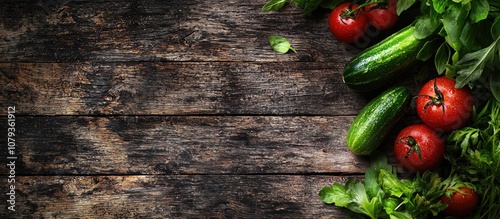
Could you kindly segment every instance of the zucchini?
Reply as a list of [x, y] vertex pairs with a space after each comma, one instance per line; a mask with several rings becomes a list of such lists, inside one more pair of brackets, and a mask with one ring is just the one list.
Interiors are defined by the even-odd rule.
[[368, 155], [379, 146], [392, 128], [401, 118], [406, 112], [410, 106], [412, 97], [410, 92], [407, 88], [400, 86], [390, 88], [377, 96], [366, 105], [355, 118], [349, 129], [346, 137], [347, 145], [351, 151], [358, 155]]
[[381, 88], [402, 72], [406, 68], [414, 63], [417, 59], [417, 54], [428, 40], [419, 40], [414, 37], [414, 25], [408, 25], [408, 26], [389, 36], [383, 40], [359, 53], [345, 65], [343, 76], [344, 83], [352, 90], [360, 92], [365, 92], [374, 91]]

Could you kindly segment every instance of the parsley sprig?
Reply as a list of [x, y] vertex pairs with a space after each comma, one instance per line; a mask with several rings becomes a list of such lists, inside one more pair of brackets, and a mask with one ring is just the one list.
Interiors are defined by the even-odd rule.
[[438, 173], [432, 172], [426, 172], [421, 175], [417, 175], [413, 178], [399, 178], [395, 167], [387, 163], [387, 157], [382, 155], [378, 154], [372, 157], [372, 163], [365, 173], [364, 180], [356, 180], [350, 179], [343, 185], [337, 182], [330, 186], [326, 186], [319, 191], [319, 196], [323, 202], [346, 208], [356, 213], [364, 215], [370, 218], [426, 218], [438, 215], [446, 206], [440, 202], [440, 198], [445, 192], [450, 184], [447, 179], [441, 178]]
[[448, 150], [446, 158], [451, 164], [453, 172], [465, 179], [469, 179], [471, 183], [475, 185], [476, 189], [482, 197], [480, 206], [473, 218], [498, 218], [500, 215], [500, 127], [500, 102], [492, 98], [486, 104], [481, 111], [473, 111], [473, 120], [470, 126], [453, 132], [448, 136]]

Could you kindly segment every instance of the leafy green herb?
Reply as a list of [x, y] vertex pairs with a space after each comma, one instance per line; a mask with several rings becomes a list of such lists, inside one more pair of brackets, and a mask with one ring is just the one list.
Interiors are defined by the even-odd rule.
[[498, 100], [500, 100], [500, 74], [496, 73], [498, 74], [491, 74], [490, 81], [490, 83], [491, 91], [494, 97]]
[[413, 179], [402, 179], [398, 178], [396, 169], [387, 163], [386, 157], [382, 155], [374, 155], [371, 166], [365, 172], [364, 180], [349, 180], [343, 185], [337, 182], [331, 186], [327, 186], [319, 191], [319, 196], [323, 202], [346, 208], [353, 212], [367, 216], [370, 218], [426, 218], [431, 215], [436, 216], [445, 206], [440, 201], [440, 197], [446, 190], [446, 180], [442, 180], [437, 173], [427, 172], [422, 175], [418, 175]]
[[[497, 74], [500, 69], [500, 24], [500, 2], [495, 0], [399, 0], [397, 7], [398, 14], [406, 10], [416, 3], [420, 3], [420, 15], [415, 22], [415, 37], [419, 39], [428, 40], [433, 40], [427, 38], [436, 34], [444, 38], [445, 42], [439, 48], [435, 53], [434, 61], [438, 73], [443, 74], [456, 79], [458, 88], [468, 85], [473, 87], [478, 83], [481, 78], [486, 79], [491, 74]], [[498, 89], [490, 86], [494, 96], [499, 97]], [[422, 51], [421, 56], [428, 58], [429, 53]]]
[[302, 9], [304, 14], [309, 14], [318, 8], [321, 4], [322, 0], [289, 0], [293, 3], [298, 7]]
[[476, 23], [487, 18], [489, 10], [489, 5], [487, 0], [474, 0], [476, 1], [471, 1], [471, 9], [469, 17], [470, 17], [472, 22], [475, 23]]
[[296, 52], [289, 42], [285, 37], [273, 35], [274, 36], [269, 36], [268, 39], [271, 46], [276, 52], [283, 53], [283, 54], [289, 52], [287, 51], [291, 50], [294, 52]]
[[416, 0], [398, 0], [397, 5], [397, 14], [400, 15], [402, 14], [402, 12], [408, 9], [415, 3], [416, 3]]
[[440, 47], [438, 49], [435, 55], [434, 59], [435, 67], [438, 73], [441, 74], [446, 70], [446, 66], [450, 58], [451, 54], [450, 48], [449, 47], [446, 43], [442, 43]]
[[287, 0], [271, 0], [265, 4], [262, 9], [262, 11], [266, 12], [267, 11], [277, 11], [281, 9], [287, 4]]
[[471, 125], [463, 129], [452, 132], [448, 137], [448, 151], [446, 157], [452, 165], [452, 171], [463, 179], [470, 179], [470, 183], [474, 185], [476, 189], [482, 197], [480, 206], [475, 212], [474, 218], [500, 218], [500, 188], [500, 103], [493, 98], [491, 98], [480, 112], [473, 110], [473, 120]]
[[462, 87], [466, 85], [479, 79], [483, 73], [486, 68], [492, 68], [496, 59], [497, 63], [500, 59], [498, 55], [500, 52], [500, 35], [491, 45], [487, 47], [474, 52], [465, 54], [453, 67], [457, 70], [457, 75], [458, 75], [456, 79], [457, 83], [456, 87]]
[[287, 5], [289, 3], [290, 3], [301, 9], [302, 9], [304, 15], [306, 15], [311, 14], [311, 13], [319, 8], [325, 8], [332, 9], [337, 5], [345, 1], [346, 0], [270, 0], [263, 6], [262, 11], [277, 11], [281, 9]]

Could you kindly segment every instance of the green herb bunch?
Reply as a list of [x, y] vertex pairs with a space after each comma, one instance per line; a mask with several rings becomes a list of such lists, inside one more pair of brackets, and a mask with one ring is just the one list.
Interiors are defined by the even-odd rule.
[[452, 168], [451, 173], [460, 177], [464, 180], [470, 181], [481, 196], [481, 204], [475, 212], [474, 218], [500, 218], [500, 103], [494, 99], [490, 99], [480, 112], [474, 111], [472, 124], [468, 127], [452, 132], [448, 137], [448, 143], [446, 159], [450, 162]]
[[396, 168], [387, 163], [386, 157], [380, 154], [372, 155], [372, 163], [365, 173], [364, 180], [349, 180], [343, 185], [337, 182], [331, 186], [327, 186], [319, 191], [319, 195], [322, 201], [328, 204], [334, 204], [339, 207], [344, 207], [357, 214], [352, 217], [359, 217], [363, 215], [373, 219], [378, 218], [419, 218], [424, 219], [432, 216], [436, 216], [447, 206], [440, 202], [440, 198], [446, 189], [446, 181], [441, 178], [438, 173], [430, 172], [426, 172], [421, 175], [417, 175], [413, 178], [406, 178], [400, 179], [397, 174]]

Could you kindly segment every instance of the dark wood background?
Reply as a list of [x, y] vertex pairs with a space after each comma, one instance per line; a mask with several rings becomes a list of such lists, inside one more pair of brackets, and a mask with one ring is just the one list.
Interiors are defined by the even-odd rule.
[[[369, 163], [368, 158], [355, 156], [346, 147], [345, 134], [356, 115], [370, 97], [352, 92], [342, 82], [343, 65], [361, 49], [335, 41], [328, 28], [328, 11], [320, 10], [312, 16], [303, 16], [300, 10], [290, 6], [279, 12], [261, 12], [266, 0], [244, 1], [193, 0], [187, 1], [68, 1], [64, 0], [38, 1], [1, 1], [0, 6], [0, 95], [1, 133], [1, 218], [30, 216], [34, 218], [348, 218], [348, 211], [321, 203], [317, 193], [324, 186], [362, 176]], [[7, 124], [8, 107], [15, 107], [15, 183], [8, 183]], [[279, 54], [273, 51], [266, 39], [271, 35], [280, 35], [288, 38], [298, 53]], [[8, 188], [15, 185], [15, 212], [7, 210]], [[391, 134], [381, 149], [390, 156]], [[388, 33], [376, 33], [369, 43], [376, 42], [376, 38]], [[412, 121], [410, 114], [398, 126]], [[405, 80], [409, 87], [415, 86], [415, 80]]]

